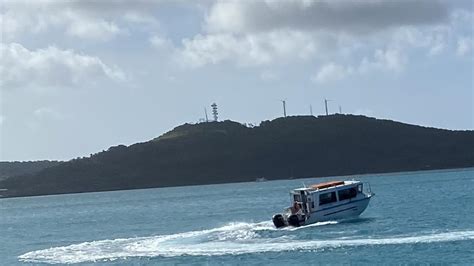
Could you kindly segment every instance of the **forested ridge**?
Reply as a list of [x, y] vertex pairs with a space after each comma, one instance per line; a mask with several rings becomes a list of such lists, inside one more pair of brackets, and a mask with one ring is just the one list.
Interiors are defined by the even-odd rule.
[[279, 179], [359, 174], [470, 167], [474, 166], [474, 131], [458, 131], [430, 128], [361, 116], [336, 114], [328, 116], [297, 116], [265, 121], [255, 127], [249, 127], [233, 121], [213, 122], [181, 125], [153, 140], [128, 146], [121, 145], [115, 146], [86, 158], [76, 159], [46, 168], [36, 173], [9, 178], [0, 182], [0, 187], [8, 190], [0, 193], [7, 197], [101, 191], [158, 187], [251, 181], [261, 177], [271, 180]]

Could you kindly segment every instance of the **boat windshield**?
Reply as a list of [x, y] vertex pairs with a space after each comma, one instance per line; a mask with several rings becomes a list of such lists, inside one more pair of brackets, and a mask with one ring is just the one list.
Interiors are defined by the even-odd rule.
[[301, 202], [302, 200], [301, 195], [299, 194], [293, 194], [293, 201], [296, 202]]

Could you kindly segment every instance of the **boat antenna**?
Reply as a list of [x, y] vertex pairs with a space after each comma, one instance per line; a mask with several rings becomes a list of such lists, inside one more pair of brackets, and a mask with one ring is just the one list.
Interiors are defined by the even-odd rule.
[[303, 182], [302, 183], [304, 188], [307, 188], [306, 184]]

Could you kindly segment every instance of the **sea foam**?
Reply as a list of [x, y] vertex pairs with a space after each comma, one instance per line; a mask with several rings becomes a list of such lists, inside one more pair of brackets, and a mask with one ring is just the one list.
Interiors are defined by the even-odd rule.
[[373, 245], [391, 245], [474, 240], [474, 231], [458, 231], [397, 236], [365, 238], [339, 238], [319, 240], [315, 239], [307, 240], [298, 239], [294, 234], [288, 231], [302, 230], [317, 226], [324, 226], [338, 223], [333, 221], [329, 221], [298, 228], [289, 228], [285, 230], [276, 230], [270, 222], [252, 223], [231, 223], [224, 226], [210, 229], [166, 235], [85, 242], [77, 244], [34, 251], [26, 253], [18, 257], [19, 261], [26, 262], [58, 264], [116, 260], [137, 257], [163, 257], [192, 256], [216, 256], [271, 252], [277, 252], [299, 250], [321, 250], [327, 248], [336, 248]]

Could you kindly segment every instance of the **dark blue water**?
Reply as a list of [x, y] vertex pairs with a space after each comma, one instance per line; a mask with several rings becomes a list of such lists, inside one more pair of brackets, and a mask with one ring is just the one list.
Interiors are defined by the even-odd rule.
[[358, 179], [370, 182], [376, 195], [360, 218], [344, 221], [331, 221], [298, 228], [279, 230], [274, 229], [270, 220], [271, 216], [289, 204], [289, 190], [307, 184], [323, 181], [328, 179], [309, 179], [141, 190], [8, 199], [0, 199], [0, 256], [2, 265], [54, 263], [108, 264], [244, 264], [343, 263], [362, 264], [397, 263], [453, 263], [468, 264], [474, 262], [474, 169], [446, 172], [426, 172], [364, 176]]

